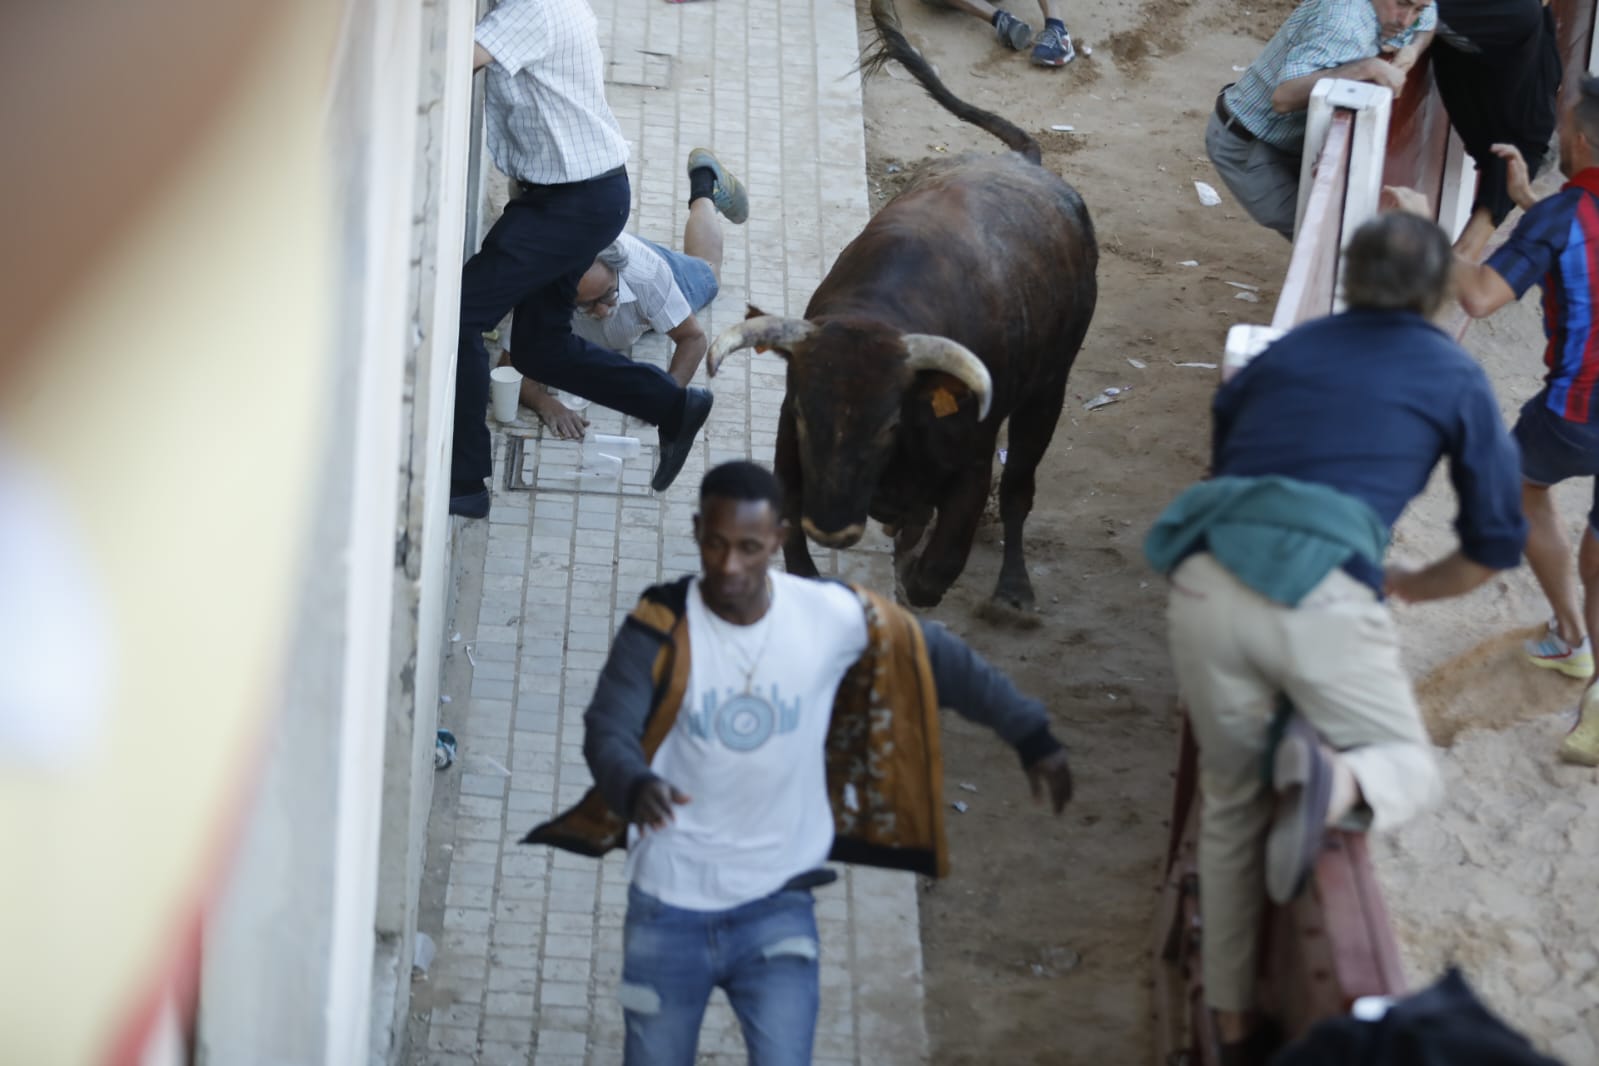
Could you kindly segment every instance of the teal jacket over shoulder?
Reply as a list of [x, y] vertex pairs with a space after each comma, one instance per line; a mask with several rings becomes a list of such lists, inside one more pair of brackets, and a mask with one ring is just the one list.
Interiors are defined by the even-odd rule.
[[1390, 531], [1370, 505], [1350, 495], [1325, 486], [1278, 476], [1222, 477], [1196, 484], [1177, 498], [1157, 520], [1143, 544], [1147, 561], [1158, 571], [1167, 575], [1203, 541], [1205, 549], [1244, 584], [1276, 603], [1294, 607], [1331, 572], [1358, 556], [1370, 571], [1379, 574]]

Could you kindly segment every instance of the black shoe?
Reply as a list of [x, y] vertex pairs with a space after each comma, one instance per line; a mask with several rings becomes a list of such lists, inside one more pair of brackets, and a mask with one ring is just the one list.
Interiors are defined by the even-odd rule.
[[449, 506], [449, 514], [471, 519], [486, 518], [490, 511], [490, 494], [488, 488], [481, 488], [474, 492], [469, 492], [459, 495], [452, 494]]
[[705, 422], [714, 402], [714, 395], [707, 389], [697, 386], [688, 386], [685, 390], [685, 407], [678, 432], [671, 438], [661, 435], [659, 450], [659, 464], [650, 484], [655, 492], [664, 492], [674, 481], [684, 465], [700, 429]]

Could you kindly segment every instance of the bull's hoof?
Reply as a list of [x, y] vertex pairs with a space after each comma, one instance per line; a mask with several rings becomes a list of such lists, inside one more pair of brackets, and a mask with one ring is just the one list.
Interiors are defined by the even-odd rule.
[[1029, 607], [1023, 608], [996, 595], [996, 596], [979, 604], [973, 613], [981, 620], [997, 626], [1014, 629], [1036, 629], [1042, 625], [1042, 616]]
[[921, 576], [914, 567], [902, 575], [902, 585], [906, 601], [912, 606], [920, 608], [930, 608], [938, 605], [948, 587], [947, 583], [929, 581]]

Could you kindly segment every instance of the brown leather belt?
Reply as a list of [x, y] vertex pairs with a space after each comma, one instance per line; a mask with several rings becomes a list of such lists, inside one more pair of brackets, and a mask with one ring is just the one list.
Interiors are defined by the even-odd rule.
[[1232, 114], [1225, 101], [1225, 92], [1231, 85], [1224, 87], [1218, 94], [1216, 100], [1215, 113], [1225, 128], [1247, 142], [1257, 140], [1256, 136], [1251, 132]]

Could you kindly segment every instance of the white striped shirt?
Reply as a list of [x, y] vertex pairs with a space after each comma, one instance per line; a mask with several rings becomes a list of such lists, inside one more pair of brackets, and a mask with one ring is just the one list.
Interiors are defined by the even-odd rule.
[[631, 348], [648, 329], [664, 334], [678, 327], [694, 313], [676, 280], [669, 263], [657, 251], [631, 234], [623, 233], [617, 237], [628, 259], [617, 277], [618, 302], [611, 313], [603, 319], [596, 319], [580, 310], [574, 314], [573, 333], [593, 343], [620, 352]]
[[604, 95], [605, 62], [599, 47], [595, 17], [586, 0], [503, 0], [478, 24], [474, 38], [495, 60], [486, 66], [486, 128], [489, 150], [499, 168], [510, 177], [532, 184], [555, 184], [592, 179], [627, 163], [629, 148]]

